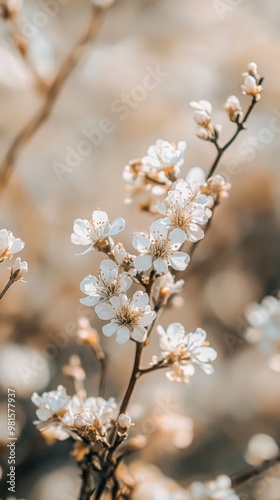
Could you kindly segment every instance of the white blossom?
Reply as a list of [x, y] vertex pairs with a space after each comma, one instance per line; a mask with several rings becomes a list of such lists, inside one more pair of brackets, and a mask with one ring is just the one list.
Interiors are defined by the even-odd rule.
[[135, 260], [135, 267], [139, 272], [148, 270], [153, 266], [158, 273], [168, 273], [168, 266], [181, 271], [185, 269], [189, 263], [190, 259], [189, 255], [182, 251], [178, 251], [179, 249], [186, 239], [186, 235], [182, 230], [177, 228], [169, 232], [168, 228], [161, 220], [157, 220], [151, 225], [149, 239], [144, 233], [135, 233], [132, 243], [134, 247], [141, 255], [137, 256]]
[[81, 303], [87, 306], [94, 306], [99, 302], [108, 302], [111, 297], [124, 293], [129, 289], [132, 284], [132, 280], [127, 273], [122, 273], [119, 271], [119, 267], [113, 260], [102, 260], [100, 266], [98, 277], [90, 275], [84, 278], [80, 285], [80, 290], [88, 296], [79, 300]]
[[226, 198], [231, 187], [231, 183], [226, 183], [223, 177], [219, 175], [215, 175], [207, 179], [205, 173], [201, 167], [192, 167], [188, 172], [186, 176], [186, 181], [192, 191], [194, 196], [196, 196], [197, 201], [201, 201], [201, 196], [206, 196], [208, 200], [207, 207], [213, 207], [214, 204], [219, 202], [221, 198]]
[[232, 95], [228, 97], [224, 106], [226, 110], [231, 121], [236, 122], [236, 121], [238, 117], [239, 122], [243, 119], [243, 115], [242, 108], [240, 104], [239, 100], [236, 96]]
[[239, 497], [234, 491], [231, 487], [231, 480], [228, 476], [224, 475], [220, 475], [215, 480], [204, 483], [196, 482], [192, 483], [190, 489], [191, 499], [194, 500], [239, 500]]
[[180, 179], [175, 185], [173, 189], [168, 192], [168, 195], [164, 202], [156, 206], [156, 209], [162, 214], [168, 216], [163, 221], [171, 228], [178, 228], [184, 231], [189, 241], [194, 242], [201, 240], [204, 236], [204, 232], [200, 226], [205, 224], [208, 221], [212, 214], [211, 210], [205, 206], [207, 202], [207, 197], [202, 195], [198, 196], [195, 201], [191, 190], [186, 181]]
[[117, 423], [119, 432], [122, 433], [126, 433], [133, 424], [132, 423], [131, 417], [129, 415], [122, 413], [121, 413], [118, 418]]
[[125, 225], [125, 220], [121, 218], [114, 219], [110, 225], [107, 213], [103, 211], [99, 210], [95, 210], [92, 214], [91, 220], [89, 221], [86, 219], [75, 219], [73, 227], [73, 231], [71, 238], [72, 243], [76, 245], [80, 245], [89, 246], [87, 250], [83, 253], [86, 253], [92, 249], [99, 242], [119, 233], [124, 229]]
[[136, 274], [136, 269], [135, 271], [134, 265], [135, 255], [132, 255], [127, 252], [124, 247], [121, 243], [119, 243], [114, 246], [114, 256], [117, 263], [122, 269], [132, 276]]
[[166, 304], [168, 299], [173, 295], [180, 292], [182, 289], [184, 284], [184, 280], [178, 280], [176, 283], [174, 276], [169, 272], [160, 276], [155, 280], [152, 290], [152, 297], [155, 304], [159, 304], [164, 305]]
[[180, 141], [178, 145], [172, 144], [167, 141], [160, 139], [156, 141], [156, 144], [149, 147], [147, 152], [147, 156], [143, 158], [143, 162], [151, 168], [159, 170], [165, 170], [174, 169], [178, 172], [180, 168], [184, 162], [184, 154], [187, 146], [185, 141]]
[[64, 415], [67, 407], [71, 398], [67, 395], [66, 390], [62, 385], [58, 385], [57, 389], [49, 392], [44, 392], [41, 397], [37, 393], [33, 393], [31, 400], [38, 408], [36, 411], [37, 416], [42, 423], [52, 417], [60, 417]]
[[11, 279], [12, 277], [14, 281], [23, 281], [23, 278], [28, 271], [28, 265], [26, 261], [22, 261], [20, 257], [17, 257], [12, 267], [11, 268]]
[[280, 342], [280, 300], [272, 296], [267, 296], [258, 304], [254, 303], [247, 307], [245, 315], [249, 325], [245, 335], [247, 341], [253, 343], [258, 343], [261, 349], [263, 349], [266, 353], [271, 354], [274, 352], [274, 344]]
[[255, 77], [251, 75], [249, 75], [245, 77], [244, 82], [242, 86], [243, 92], [244, 95], [248, 95], [254, 97], [256, 101], [259, 101], [261, 97], [261, 92], [264, 90], [260, 84], [259, 86]]
[[131, 338], [139, 342], [145, 341], [147, 334], [147, 327], [151, 325], [156, 316], [155, 312], [151, 310], [149, 303], [149, 295], [140, 291], [134, 293], [130, 300], [125, 294], [122, 294], [117, 297], [112, 297], [108, 303], [103, 303], [97, 304], [95, 310], [98, 317], [103, 320], [110, 320], [110, 323], [106, 324], [102, 329], [104, 335], [110, 337], [116, 333], [116, 341], [121, 344], [127, 342]]
[[115, 399], [111, 397], [107, 400], [101, 397], [90, 397], [85, 399], [81, 399], [74, 395], [68, 405], [67, 411], [61, 420], [69, 427], [75, 427], [79, 430], [97, 433], [103, 436], [110, 427], [112, 420], [116, 419], [118, 414], [118, 407]]
[[194, 118], [197, 124], [203, 128], [208, 128], [211, 123], [212, 106], [210, 102], [206, 100], [201, 100], [197, 102], [193, 101], [189, 104], [194, 110]]
[[0, 230], [0, 262], [1, 262], [5, 259], [9, 259], [13, 257], [13, 255], [19, 252], [24, 248], [25, 244], [20, 238], [15, 238], [12, 232], [5, 229], [1, 229], [3, 230]]
[[160, 336], [160, 346], [163, 351], [162, 354], [168, 366], [172, 366], [173, 370], [167, 372], [167, 376], [171, 381], [188, 382], [190, 376], [194, 375], [195, 371], [195, 364], [198, 364], [206, 374], [212, 374], [214, 370], [209, 361], [214, 361], [217, 356], [216, 350], [210, 347], [206, 339], [207, 334], [203, 329], [199, 328], [193, 333], [187, 334], [183, 326], [179, 323], [173, 323], [168, 326], [166, 332], [160, 324], [157, 328], [158, 333]]

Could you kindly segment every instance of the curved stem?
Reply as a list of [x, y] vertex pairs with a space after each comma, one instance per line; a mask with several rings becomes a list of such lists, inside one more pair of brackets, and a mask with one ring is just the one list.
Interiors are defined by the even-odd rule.
[[[216, 147], [217, 151], [217, 155], [211, 168], [207, 177], [208, 180], [214, 173], [222, 156], [224, 153], [234, 141], [239, 134], [242, 130], [246, 129], [246, 122], [250, 115], [254, 107], [258, 101], [254, 96], [252, 100], [252, 101], [243, 119], [239, 124], [238, 120], [236, 124], [237, 125], [237, 129], [229, 141], [222, 147], [218, 144], [216, 139], [212, 141]], [[265, 78], [261, 78], [259, 82], [260, 86]]]
[[120, 408], [120, 414], [125, 413], [131, 398], [134, 388], [139, 377], [139, 368], [142, 352], [144, 347], [144, 343], [136, 342], [136, 349], [134, 363], [131, 376], [130, 379], [125, 395]]

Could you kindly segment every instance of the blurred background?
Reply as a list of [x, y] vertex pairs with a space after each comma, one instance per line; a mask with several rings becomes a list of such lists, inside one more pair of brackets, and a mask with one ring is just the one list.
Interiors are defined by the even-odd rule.
[[[102, 256], [95, 252], [79, 258], [70, 238], [74, 218], [88, 218], [97, 206], [106, 211], [111, 219], [120, 216], [126, 218], [126, 229], [118, 239], [132, 252], [131, 235], [135, 230], [146, 231], [151, 222], [151, 216], [124, 202], [123, 167], [132, 159], [145, 156], [147, 148], [159, 138], [174, 142], [186, 140], [188, 145], [182, 175], [195, 165], [208, 171], [215, 156], [214, 146], [198, 139], [189, 101], [207, 99], [213, 103], [213, 122], [223, 124], [221, 140], [226, 141], [234, 131], [222, 107], [228, 95], [236, 94], [246, 109], [250, 99], [241, 95], [242, 74], [251, 60], [257, 62], [260, 75], [265, 77], [263, 96], [248, 122], [249, 131], [242, 133], [224, 157], [218, 170], [232, 185], [230, 196], [218, 208], [206, 239], [200, 244], [188, 273], [182, 303], [162, 316], [161, 325], [180, 320], [190, 332], [199, 326], [208, 332], [210, 342], [219, 352], [214, 376], [208, 377], [198, 371], [189, 387], [168, 383], [163, 373], [150, 376], [149, 382], [141, 379], [131, 405], [131, 412], [150, 441], [143, 457], [183, 485], [197, 479], [208, 479], [221, 473], [232, 474], [246, 467], [244, 455], [248, 441], [256, 432], [269, 434], [280, 442], [279, 418], [280, 412], [279, 373], [270, 369], [265, 354], [243, 340], [245, 307], [267, 294], [277, 294], [280, 278], [280, 215], [279, 208], [280, 174], [279, 167], [280, 107], [279, 100], [280, 60], [279, 27], [280, 4], [272, 0], [211, 1], [199, 0], [117, 0], [106, 15], [97, 40], [89, 45], [86, 55], [68, 80], [51, 116], [19, 155], [11, 180], [0, 195], [0, 227], [8, 229], [27, 243], [21, 255], [29, 264], [27, 283], [14, 286], [1, 302], [0, 401], [0, 433], [3, 474], [0, 493], [6, 499], [6, 388], [14, 385], [17, 395], [17, 497], [29, 500], [69, 500], [77, 496], [79, 477], [69, 440], [48, 446], [33, 425], [35, 409], [29, 398], [34, 391], [50, 390], [62, 383], [71, 395], [75, 391], [60, 369], [74, 352], [80, 355], [87, 374], [86, 387], [89, 395], [95, 395], [100, 368], [90, 352], [74, 340], [78, 317], [90, 311], [79, 304], [79, 284], [86, 275], [97, 273]], [[84, 0], [54, 1], [56, 7], [50, 10], [50, 2], [25, 0], [18, 22], [27, 42], [32, 63], [42, 77], [50, 79], [81, 34], [89, 16], [89, 2]], [[34, 87], [32, 75], [11, 42], [9, 21], [1, 20], [0, 53], [0, 152], [3, 159], [12, 140], [37, 110], [42, 99]], [[110, 357], [106, 396], [122, 397], [132, 365], [134, 345], [119, 346], [111, 339], [101, 338]], [[241, 490], [247, 499], [279, 500], [280, 478], [272, 475]], [[143, 91], [143, 80], [147, 74], [154, 74], [154, 89]], [[2, 290], [9, 276], [4, 262], [0, 278]], [[83, 142], [89, 133], [94, 138], [91, 149], [83, 149]], [[147, 354], [146, 362], [158, 351], [156, 338]], [[99, 329], [102, 323], [92, 314], [92, 324]], [[104, 126], [104, 119], [110, 120], [110, 130]]]

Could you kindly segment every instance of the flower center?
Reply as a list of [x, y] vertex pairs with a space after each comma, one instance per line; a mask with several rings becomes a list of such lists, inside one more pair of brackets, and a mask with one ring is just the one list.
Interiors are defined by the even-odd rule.
[[168, 239], [164, 240], [157, 240], [157, 239], [151, 244], [150, 248], [150, 252], [154, 257], [159, 258], [165, 256], [167, 252], [167, 248], [169, 241]]
[[139, 310], [136, 311], [132, 309], [130, 305], [128, 304], [120, 307], [117, 312], [116, 317], [117, 321], [121, 324], [129, 327], [133, 325], [138, 323], [139, 319], [144, 315], [143, 311]]

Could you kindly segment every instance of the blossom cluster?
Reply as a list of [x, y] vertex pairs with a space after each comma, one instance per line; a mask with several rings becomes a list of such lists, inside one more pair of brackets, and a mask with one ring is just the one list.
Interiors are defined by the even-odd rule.
[[[6, 260], [11, 260], [14, 256], [16, 254], [20, 252], [25, 248], [25, 244], [20, 238], [16, 238], [11, 231], [4, 229], [0, 229], [0, 263]], [[24, 276], [28, 271], [28, 266], [26, 261], [22, 261], [20, 257], [16, 257], [12, 266], [11, 271], [10, 278], [13, 282], [22, 280]]]

